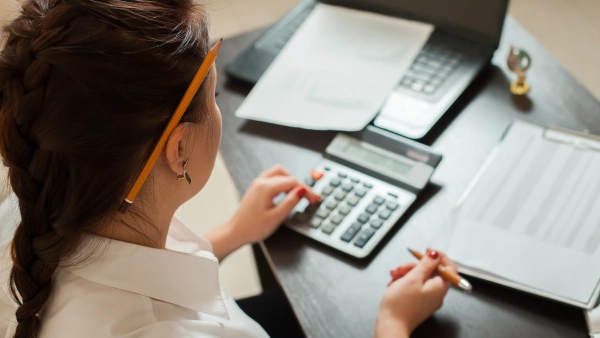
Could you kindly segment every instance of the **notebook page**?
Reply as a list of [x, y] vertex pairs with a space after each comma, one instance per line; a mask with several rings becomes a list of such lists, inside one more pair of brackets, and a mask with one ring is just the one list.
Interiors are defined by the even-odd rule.
[[457, 210], [455, 233], [450, 242], [448, 254], [461, 264], [492, 273], [507, 279], [556, 295], [584, 303], [588, 302], [600, 278], [600, 174], [600, 152], [588, 150], [547, 140], [543, 136], [543, 129], [517, 120], [508, 132], [490, 163]]
[[387, 96], [399, 81], [423, 46], [433, 30], [432, 25], [356, 10], [322, 4], [317, 4], [313, 11], [276, 58], [236, 112], [239, 117], [306, 129], [355, 131], [364, 128], [376, 114]]

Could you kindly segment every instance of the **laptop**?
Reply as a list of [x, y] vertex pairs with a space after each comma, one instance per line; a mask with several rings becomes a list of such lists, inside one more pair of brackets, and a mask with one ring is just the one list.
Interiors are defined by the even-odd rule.
[[[414, 139], [421, 139], [458, 98], [491, 59], [499, 43], [509, 0], [399, 0], [321, 0], [319, 2], [430, 23], [437, 27], [408, 70], [391, 94], [378, 117], [373, 122], [376, 126]], [[225, 68], [228, 75], [251, 84], [255, 84], [317, 4], [316, 0], [304, 0], [261, 36]]]

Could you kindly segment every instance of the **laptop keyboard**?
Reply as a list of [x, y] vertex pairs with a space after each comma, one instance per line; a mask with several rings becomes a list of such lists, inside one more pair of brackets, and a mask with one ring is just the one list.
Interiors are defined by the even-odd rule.
[[265, 43], [265, 48], [271, 49], [275, 51], [276, 53], [280, 52], [296, 31], [302, 24], [313, 10], [313, 7], [308, 7], [300, 13], [290, 22], [277, 32], [277, 34], [270, 39]]
[[424, 47], [415, 59], [409, 70], [402, 79], [400, 85], [413, 91], [430, 95], [434, 94], [458, 67], [461, 60], [461, 54], [454, 51], [449, 47], [439, 43], [432, 43], [430, 40]]

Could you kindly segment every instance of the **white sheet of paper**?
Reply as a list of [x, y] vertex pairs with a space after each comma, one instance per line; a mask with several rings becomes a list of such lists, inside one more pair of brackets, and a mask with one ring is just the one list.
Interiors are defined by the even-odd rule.
[[322, 4], [318, 4], [270, 66], [236, 112], [239, 117], [306, 129], [355, 131], [363, 128], [372, 120], [391, 91], [400, 80], [433, 31], [432, 25], [362, 11]]
[[551, 141], [543, 138], [543, 128], [516, 120], [496, 151], [495, 155], [462, 202], [457, 211], [455, 231], [447, 253], [460, 264], [473, 268], [488, 271], [506, 279], [582, 303], [588, 303], [600, 279], [600, 174], [600, 152]]

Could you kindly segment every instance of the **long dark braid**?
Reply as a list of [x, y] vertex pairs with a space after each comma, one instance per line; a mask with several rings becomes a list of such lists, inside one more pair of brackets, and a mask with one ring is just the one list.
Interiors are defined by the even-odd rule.
[[[13, 266], [10, 277], [12, 293], [19, 306], [16, 312], [17, 328], [14, 337], [33, 338], [38, 334], [40, 325], [39, 313], [51, 295], [53, 275], [62, 262], [77, 251], [82, 233], [103, 225], [105, 220], [115, 216], [118, 206], [189, 82], [209, 48], [205, 13], [189, 0], [167, 0], [143, 1], [109, 0], [101, 2], [81, 0], [31, 0], [24, 3], [21, 16], [5, 28], [6, 44], [0, 56], [0, 154], [8, 169], [9, 182], [18, 199], [21, 216], [11, 247]], [[206, 90], [202, 89], [182, 122], [202, 122], [202, 95]]]

